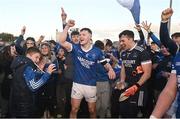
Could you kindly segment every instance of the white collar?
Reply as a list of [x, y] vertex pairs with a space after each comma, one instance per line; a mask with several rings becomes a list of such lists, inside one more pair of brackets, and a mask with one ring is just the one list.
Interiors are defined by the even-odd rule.
[[135, 45], [129, 50], [127, 51], [132, 51], [137, 45], [137, 43], [135, 43]]
[[87, 52], [91, 50], [93, 46], [92, 44], [89, 49], [84, 49], [81, 45], [81, 49], [85, 52]]

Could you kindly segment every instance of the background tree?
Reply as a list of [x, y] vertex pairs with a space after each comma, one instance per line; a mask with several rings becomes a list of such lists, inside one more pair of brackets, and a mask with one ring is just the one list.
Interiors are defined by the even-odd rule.
[[14, 38], [13, 34], [7, 33], [0, 33], [0, 38], [1, 40], [6, 42], [10, 42], [14, 41], [15, 37]]

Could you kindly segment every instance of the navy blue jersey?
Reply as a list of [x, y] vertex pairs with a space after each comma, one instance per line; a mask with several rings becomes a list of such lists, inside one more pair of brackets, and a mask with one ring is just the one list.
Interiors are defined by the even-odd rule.
[[168, 24], [167, 26], [168, 22], [164, 23], [161, 22], [160, 29], [160, 40], [165, 47], [168, 48], [170, 53], [174, 56], [176, 55], [176, 52], [177, 54], [180, 50], [179, 49], [179, 45], [178, 45], [170, 38], [168, 28]]
[[125, 68], [126, 78], [127, 83], [131, 85], [138, 81], [142, 75], [143, 73], [142, 67], [141, 64], [151, 63], [151, 60], [150, 55], [147, 51], [147, 50], [137, 45], [134, 45], [136, 46], [132, 49], [128, 51], [124, 51], [121, 55], [122, 62]]
[[89, 51], [86, 51], [86, 52], [82, 50], [80, 45], [78, 44], [72, 44], [72, 54], [75, 67], [75, 75], [73, 81], [77, 83], [86, 85], [95, 86], [96, 84], [97, 77], [96, 73], [96, 69], [97, 63], [100, 63], [104, 58], [104, 56], [101, 50], [93, 46], [92, 47]]

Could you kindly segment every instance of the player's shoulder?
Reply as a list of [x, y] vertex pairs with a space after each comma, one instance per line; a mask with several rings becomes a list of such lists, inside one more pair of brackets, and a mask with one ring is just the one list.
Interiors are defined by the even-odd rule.
[[92, 50], [98, 53], [102, 52], [101, 49], [100, 49], [93, 45]]
[[143, 52], [145, 49], [142, 47], [138, 45], [134, 48], [134, 49], [140, 52]]

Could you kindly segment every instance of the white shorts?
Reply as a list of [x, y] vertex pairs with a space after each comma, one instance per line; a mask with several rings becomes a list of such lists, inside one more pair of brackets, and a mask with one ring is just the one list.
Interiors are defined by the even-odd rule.
[[97, 91], [96, 86], [91, 86], [75, 83], [73, 81], [73, 84], [71, 94], [71, 98], [78, 99], [83, 99], [81, 98], [85, 97], [85, 100], [88, 102], [96, 102], [97, 96], [96, 98], [96, 93]]

